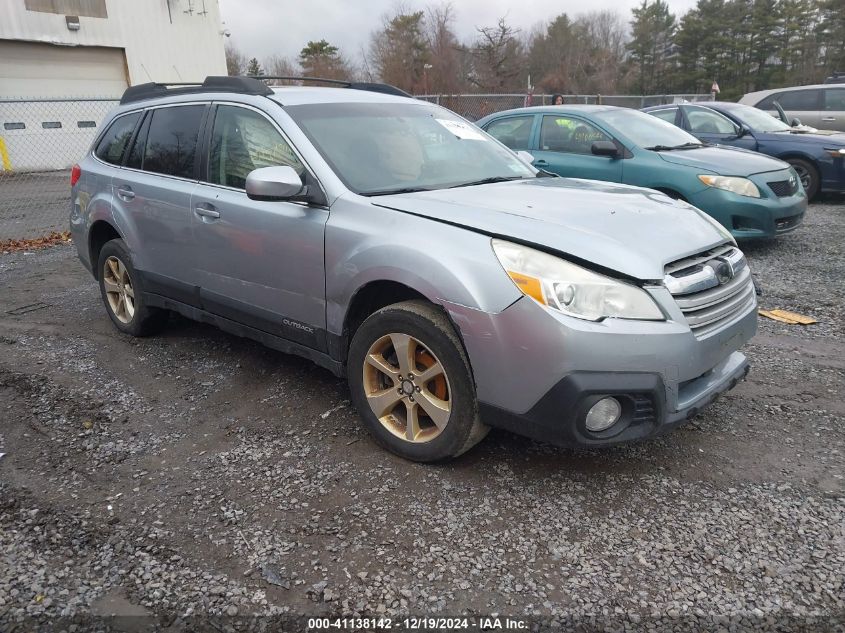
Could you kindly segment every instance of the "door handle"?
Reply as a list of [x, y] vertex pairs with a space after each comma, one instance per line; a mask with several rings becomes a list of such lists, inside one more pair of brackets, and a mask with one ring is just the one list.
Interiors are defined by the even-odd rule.
[[822, 117], [822, 119], [820, 120], [827, 122], [832, 122], [836, 121], [836, 118], [834, 117]]
[[548, 165], [547, 161], [543, 160], [544, 159], [540, 159], [533, 162], [534, 166], [539, 165], [545, 166]]
[[207, 206], [196, 206], [195, 209], [195, 213], [203, 218], [216, 219], [220, 218], [220, 213], [214, 209]]
[[135, 194], [128, 185], [123, 185], [117, 188], [117, 193], [118, 197], [125, 201], [134, 200]]

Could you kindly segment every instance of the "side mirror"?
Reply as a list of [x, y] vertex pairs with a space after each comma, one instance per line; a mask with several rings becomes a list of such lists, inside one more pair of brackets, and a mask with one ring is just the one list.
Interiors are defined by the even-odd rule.
[[613, 158], [617, 158], [620, 156], [620, 152], [616, 144], [611, 141], [593, 141], [591, 148], [591, 154], [599, 156], [605, 156]]
[[796, 117], [791, 120], [790, 125], [793, 127], [798, 127], [802, 125], [802, 122]]
[[533, 155], [528, 152], [523, 150], [524, 151], [517, 151], [516, 153], [518, 157], [524, 162], [530, 165], [533, 163], [534, 159]]
[[739, 126], [736, 133], [736, 138], [741, 138], [750, 134], [750, 129], [748, 128], [744, 125], [739, 125]]
[[307, 188], [303, 185], [299, 176], [291, 166], [273, 166], [253, 170], [247, 175], [245, 187], [247, 195], [250, 199], [262, 201], [273, 201], [288, 200], [303, 194], [307, 192]]

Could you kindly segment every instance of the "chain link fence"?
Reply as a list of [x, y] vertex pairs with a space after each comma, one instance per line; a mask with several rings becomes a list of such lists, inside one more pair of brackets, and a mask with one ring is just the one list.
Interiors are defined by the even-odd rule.
[[[119, 102], [112, 98], [28, 99], [0, 100], [0, 240], [38, 238], [55, 231], [67, 231], [70, 200], [69, 195], [70, 167], [81, 159], [91, 144], [107, 114]], [[552, 95], [498, 94], [461, 94], [457, 95], [426, 95], [418, 98], [442, 105], [473, 121], [493, 112], [530, 105], [551, 105]], [[565, 103], [605, 104], [636, 108], [675, 102], [711, 100], [711, 95], [680, 95], [618, 96], [590, 95], [565, 95]]]
[[97, 134], [106, 115], [119, 102], [112, 98], [69, 99], [28, 99], [0, 100], [0, 240], [38, 238], [55, 231], [67, 231], [70, 207], [70, 167], [82, 158]]
[[[445, 95], [422, 95], [417, 98], [441, 105], [472, 121], [476, 121], [489, 114], [509, 109], [531, 106], [552, 105], [553, 94], [540, 94], [528, 95], [524, 94], [467, 94]], [[711, 94], [628, 95], [564, 95], [564, 104], [600, 104], [639, 109], [650, 106], [684, 102], [709, 101], [713, 99]]]

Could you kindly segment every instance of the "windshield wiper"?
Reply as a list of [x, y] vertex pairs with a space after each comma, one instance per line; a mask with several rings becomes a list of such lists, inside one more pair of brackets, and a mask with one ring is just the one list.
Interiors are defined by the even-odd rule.
[[674, 146], [658, 145], [647, 147], [643, 149], [657, 151], [669, 151], [683, 149], [687, 149], [703, 147], [707, 144], [697, 142], [690, 142]]
[[370, 197], [371, 196], [378, 196], [411, 193], [433, 190], [431, 188], [421, 187], [407, 187], [405, 188], [379, 190], [368, 192], [363, 192], [359, 195]]
[[455, 188], [496, 183], [518, 180], [522, 180], [526, 177], [520, 176], [497, 176], [493, 177], [490, 177], [474, 181], [463, 183], [449, 187], [450, 188]]

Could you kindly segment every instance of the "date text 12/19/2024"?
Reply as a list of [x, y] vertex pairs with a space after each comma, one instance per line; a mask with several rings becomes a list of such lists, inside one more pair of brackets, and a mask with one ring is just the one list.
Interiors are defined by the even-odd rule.
[[382, 618], [308, 618], [308, 631], [331, 630], [362, 630], [366, 631], [383, 630], [411, 631], [416, 630], [475, 630], [484, 631], [507, 630], [525, 630], [529, 628], [528, 622], [520, 619], [504, 617], [492, 617], [454, 618], [432, 617], [408, 617], [400, 619]]

